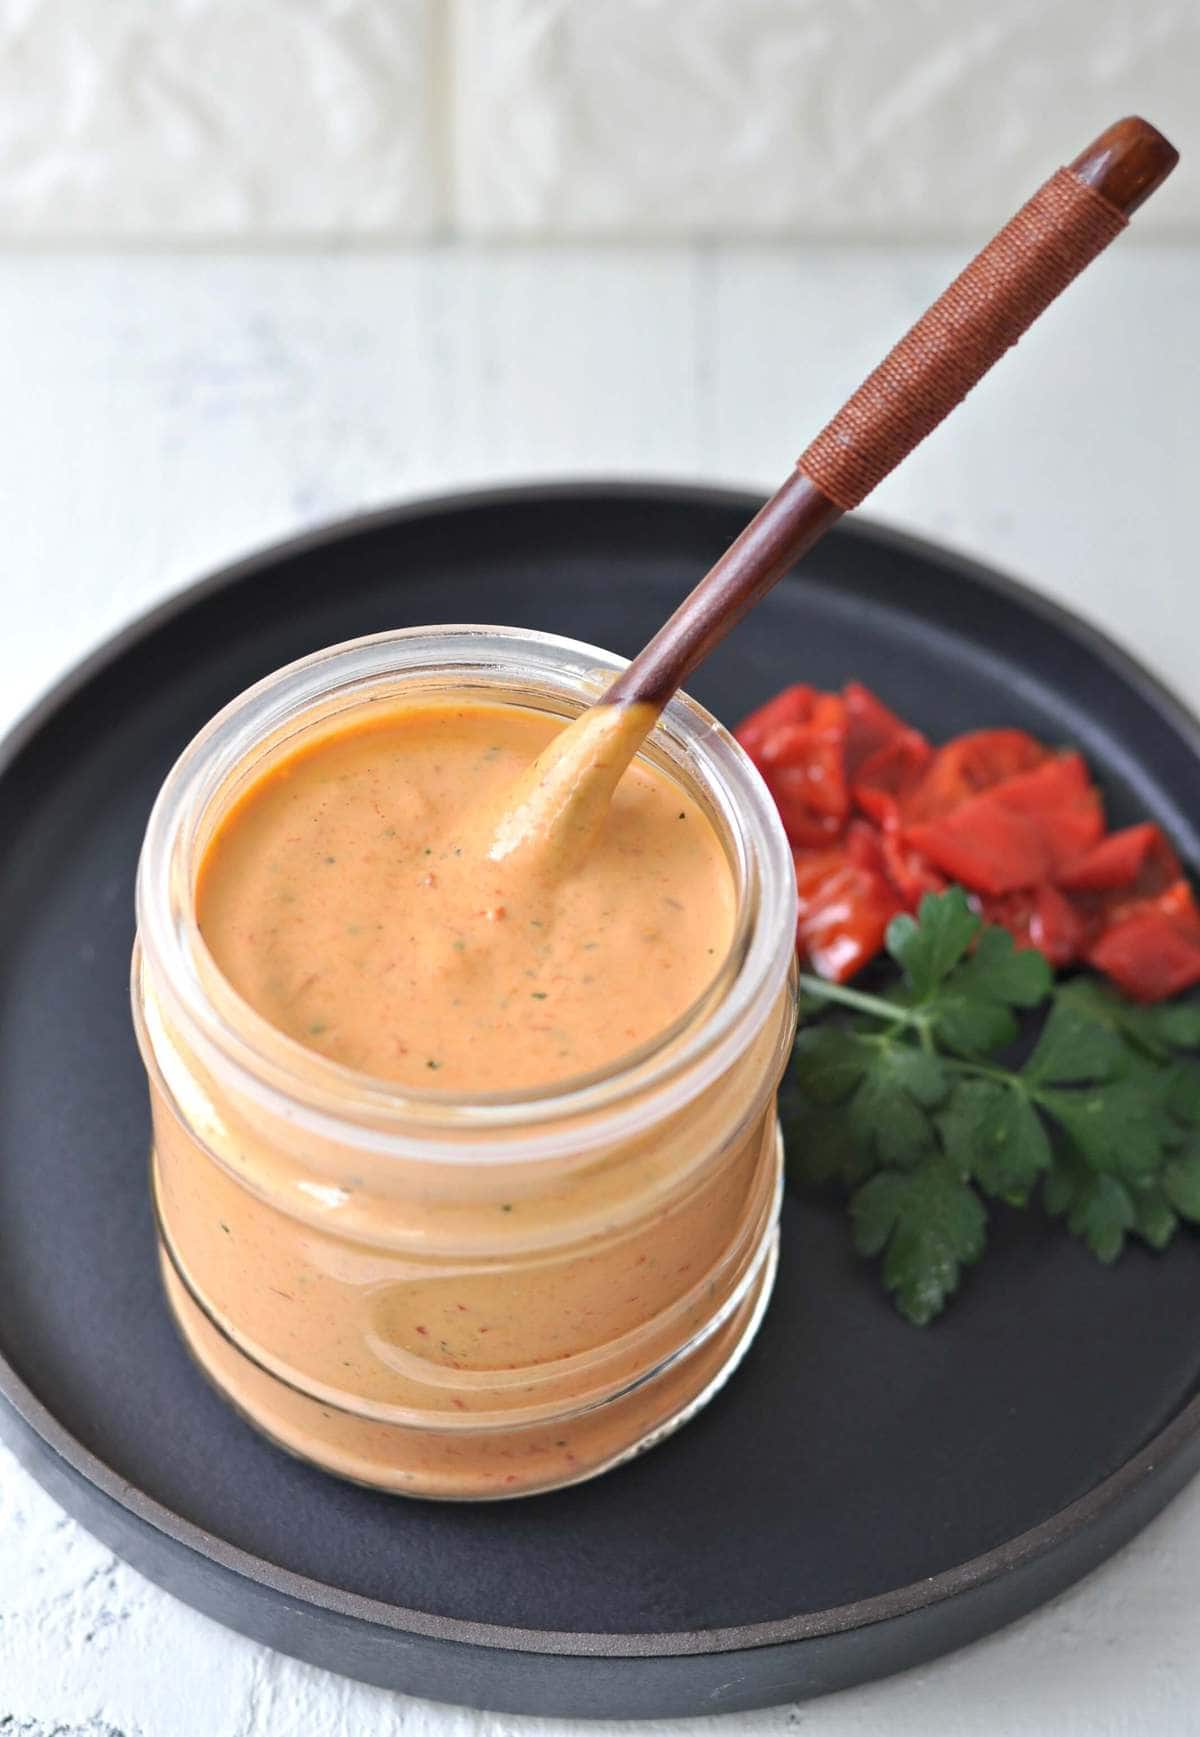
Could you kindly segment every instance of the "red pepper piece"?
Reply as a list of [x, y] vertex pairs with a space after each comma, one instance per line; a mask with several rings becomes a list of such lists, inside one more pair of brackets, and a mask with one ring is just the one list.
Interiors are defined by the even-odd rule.
[[1033, 886], [1045, 879], [1052, 861], [1040, 820], [1003, 805], [990, 793], [968, 801], [939, 819], [906, 827], [902, 836], [907, 844], [924, 855], [946, 876], [979, 893], [1000, 894]]
[[1087, 953], [1088, 962], [1112, 978], [1125, 995], [1149, 1003], [1169, 997], [1200, 982], [1200, 918], [1190, 884], [1182, 878], [1153, 898], [1132, 906], [1100, 936]]
[[1047, 758], [1047, 750], [1026, 732], [1014, 729], [976, 731], [958, 737], [935, 752], [924, 779], [905, 803], [904, 819], [923, 822], [947, 814], [972, 797], [1017, 774], [1031, 769]]
[[981, 914], [987, 922], [999, 924], [1008, 930], [1018, 947], [1037, 949], [1054, 968], [1063, 968], [1078, 958], [1088, 938], [1087, 924], [1072, 903], [1049, 882], [1035, 888], [1020, 890], [997, 896], [981, 895], [978, 901]]
[[1183, 872], [1177, 855], [1159, 827], [1153, 823], [1144, 823], [1121, 830], [1100, 841], [1092, 850], [1059, 873], [1059, 883], [1068, 891], [1093, 942], [1134, 910], [1181, 880]]
[[1063, 968], [1078, 958], [1087, 939], [1086, 925], [1072, 903], [1053, 885], [1047, 884], [1037, 889], [1035, 910], [1030, 925], [1030, 943], [1056, 968]]
[[991, 787], [989, 794], [1003, 800], [1011, 807], [1034, 813], [1057, 814], [1063, 803], [1079, 801], [1094, 793], [1086, 763], [1076, 750], [1045, 755], [1037, 766], [1011, 774]]
[[1007, 778], [938, 819], [906, 827], [906, 840], [931, 859], [937, 867], [975, 891], [997, 894], [1035, 885], [1053, 877], [1061, 863], [1074, 860], [1099, 840], [1104, 826], [1102, 806], [1080, 755], [1071, 753], [1049, 757], [1034, 769]]
[[852, 779], [865, 761], [906, 731], [907, 725], [861, 682], [849, 681], [841, 691], [847, 719], [846, 758], [847, 775]]
[[857, 805], [881, 827], [891, 830], [898, 828], [904, 803], [921, 782], [933, 757], [933, 750], [920, 732], [906, 728], [868, 757], [859, 768], [853, 783], [853, 797]]
[[1181, 878], [1182, 871], [1177, 855], [1157, 824], [1149, 822], [1124, 828], [1109, 835], [1060, 873], [1059, 884], [1066, 890], [1093, 893], [1130, 890], [1144, 897], [1154, 895]]
[[1053, 755], [1036, 768], [1001, 782], [988, 793], [988, 797], [1009, 809], [1040, 820], [1048, 853], [1051, 872], [1057, 877], [1057, 871], [1076, 860], [1100, 841], [1104, 831], [1103, 806], [1081, 755], [1076, 752]]
[[809, 803], [810, 787], [806, 771], [801, 768], [776, 768], [769, 771], [763, 768], [763, 776], [778, 811], [789, 841], [797, 849], [828, 849], [838, 841], [844, 824], [837, 815], [817, 815]]
[[845, 817], [850, 807], [844, 757], [847, 725], [845, 708], [839, 696], [819, 694], [814, 701], [809, 722], [780, 725], [764, 739], [758, 752], [759, 766], [767, 776], [778, 767], [804, 770], [810, 786], [810, 805], [818, 813]]
[[756, 761], [777, 804], [792, 843], [801, 846], [824, 841], [839, 832], [849, 812], [850, 802], [844, 767], [846, 720], [844, 704], [837, 695], [816, 695], [808, 723], [781, 724], [760, 743]]
[[799, 905], [797, 940], [799, 950], [821, 976], [837, 981], [847, 981], [881, 950], [888, 923], [903, 907], [881, 872], [853, 860], [845, 849], [816, 853], [797, 853], [795, 860]]
[[878, 874], [887, 876], [880, 834], [870, 823], [861, 819], [854, 819], [848, 825], [842, 847], [848, 859], [856, 866], [868, 869]]
[[916, 849], [908, 843], [903, 833], [890, 828], [881, 834], [881, 849], [887, 878], [908, 910], [915, 913], [925, 892], [943, 892], [948, 883], [945, 877]]
[[757, 763], [760, 748], [768, 736], [781, 725], [808, 722], [817, 693], [810, 685], [800, 683], [786, 688], [742, 720], [733, 733], [747, 754]]

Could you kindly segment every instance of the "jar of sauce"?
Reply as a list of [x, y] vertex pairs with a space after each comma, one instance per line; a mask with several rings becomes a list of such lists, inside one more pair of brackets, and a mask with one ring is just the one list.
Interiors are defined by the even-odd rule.
[[[401, 1494], [476, 1500], [543, 1491], [593, 1475], [650, 1446], [697, 1412], [745, 1352], [770, 1297], [782, 1172], [774, 1096], [793, 1038], [794, 876], [789, 849], [766, 789], [732, 737], [691, 699], [673, 699], [638, 758], [622, 856], [600, 914], [623, 945], [614, 976], [580, 950], [569, 971], [531, 968], [508, 1013], [480, 1021], [480, 1037], [446, 1063], [436, 997], [418, 987], [379, 1012], [384, 975], [398, 964], [369, 945], [382, 913], [354, 904], [353, 888], [378, 887], [395, 848], [400, 879], [430, 889], [429, 919], [413, 918], [397, 957], [419, 956], [456, 1007], [493, 984], [448, 950], [467, 947], [446, 911], [458, 847], [428, 844], [413, 858], [419, 822], [371, 796], [378, 764], [415, 732], [445, 738], [428, 762], [464, 809], [502, 756], [529, 752], [595, 699], [622, 663], [610, 654], [550, 635], [484, 626], [390, 632], [329, 649], [283, 669], [233, 701], [191, 743], [168, 777], [151, 816], [139, 871], [132, 1002], [153, 1107], [152, 1181], [166, 1293], [187, 1346], [221, 1392], [275, 1443], [335, 1473]], [[682, 955], [661, 952], [658, 919], [673, 914], [672, 863], [698, 864], [712, 857], [713, 901], [693, 915]], [[255, 949], [258, 894], [298, 907], [287, 957]], [[338, 973], [295, 975], [306, 932], [362, 971], [360, 988]], [[685, 1003], [659, 1029], [660, 983], [671, 970]], [[520, 903], [479, 910], [480, 921], [527, 919]], [[573, 994], [574, 1028], [555, 1023], [554, 995]], [[663, 834], [642, 848], [643, 812]], [[341, 994], [332, 1019], [318, 997]], [[337, 854], [353, 837], [353, 866]], [[257, 833], [240, 817], [266, 815]]]

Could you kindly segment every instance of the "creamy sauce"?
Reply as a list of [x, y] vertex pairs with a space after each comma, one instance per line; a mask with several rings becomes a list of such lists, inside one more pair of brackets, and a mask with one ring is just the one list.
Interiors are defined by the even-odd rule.
[[[603, 1067], [667, 1030], [710, 984], [731, 941], [735, 899], [726, 855], [709, 819], [672, 778], [642, 761], [621, 772], [620, 714], [601, 710], [595, 750], [556, 781], [553, 748], [569, 734], [555, 719], [513, 707], [445, 705], [393, 710], [298, 749], [242, 795], [222, 822], [202, 864], [197, 896], [200, 930], [219, 967], [240, 994], [278, 1030], [348, 1067], [407, 1086], [486, 1093], [540, 1086]], [[566, 833], [555, 823], [566, 809], [573, 821]], [[530, 850], [531, 837], [554, 848]]]

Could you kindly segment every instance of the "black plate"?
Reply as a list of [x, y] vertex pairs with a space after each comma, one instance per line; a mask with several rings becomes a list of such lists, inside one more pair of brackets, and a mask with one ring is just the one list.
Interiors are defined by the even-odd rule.
[[[147, 1113], [126, 1003], [135, 858], [154, 791], [179, 750], [216, 707], [275, 666], [331, 642], [399, 624], [476, 620], [536, 625], [632, 653], [753, 512], [751, 497], [705, 489], [598, 485], [467, 495], [378, 514], [271, 550], [195, 588], [117, 638], [47, 700], [10, 740], [0, 777], [0, 1335], [1, 1421], [28, 1467], [76, 1517], [150, 1577], [225, 1623], [315, 1663], [417, 1694], [504, 1710], [629, 1716], [745, 1709], [858, 1682], [939, 1654], [1030, 1609], [1112, 1552], [1173, 1494], [1200, 1462], [1200, 1251], [1185, 1237], [1165, 1257], [1134, 1250], [1109, 1272], [1056, 1230], [1001, 1222], [992, 1253], [945, 1319], [924, 1333], [902, 1323], [849, 1250], [840, 1219], [788, 1203], [779, 1289], [758, 1342], [725, 1393], [673, 1441], [595, 1483], [517, 1504], [444, 1506], [381, 1497], [306, 1468], [263, 1443], [205, 1386], [180, 1348], [159, 1294], [146, 1183]], [[1200, 730], [1149, 677], [1098, 635], [1018, 586], [916, 541], [856, 523], [834, 533], [703, 668], [694, 692], [727, 720], [798, 676], [829, 686], [857, 674], [937, 738], [971, 725], [1014, 723], [1082, 747], [1102, 778], [1116, 819], [1155, 815], [1196, 865]]]

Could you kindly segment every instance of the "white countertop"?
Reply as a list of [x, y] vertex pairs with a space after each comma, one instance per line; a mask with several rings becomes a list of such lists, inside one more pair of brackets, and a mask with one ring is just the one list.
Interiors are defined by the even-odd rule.
[[[430, 248], [403, 254], [232, 256], [9, 256], [0, 263], [0, 470], [6, 555], [0, 574], [0, 724], [15, 716], [63, 669], [132, 615], [218, 563], [307, 524], [406, 495], [509, 478], [645, 474], [774, 486], [824, 417], [939, 288], [961, 255], [938, 249]], [[1128, 241], [1092, 270], [945, 428], [878, 492], [871, 511], [1004, 566], [1094, 618], [1200, 707], [1200, 602], [1192, 519], [1200, 457], [1199, 250], [1145, 251]], [[569, 1730], [565, 1724], [451, 1710], [362, 1687], [305, 1667], [228, 1633], [154, 1589], [69, 1522], [0, 1448], [0, 1734], [22, 1737], [513, 1737]], [[1194, 1486], [1117, 1558], [1041, 1612], [939, 1664], [829, 1699], [730, 1720], [620, 1727], [659, 1736], [734, 1729], [751, 1737], [938, 1737], [1168, 1737], [1196, 1731], [1200, 1701], [1200, 1485]]]

